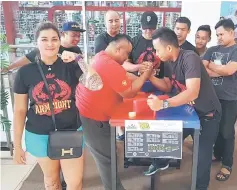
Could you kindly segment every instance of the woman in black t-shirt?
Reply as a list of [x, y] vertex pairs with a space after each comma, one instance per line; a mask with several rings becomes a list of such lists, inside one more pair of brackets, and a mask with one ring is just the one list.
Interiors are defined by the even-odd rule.
[[[52, 123], [51, 112], [49, 108], [49, 98], [42, 78], [38, 69], [37, 64], [29, 64], [19, 69], [16, 76], [14, 87], [14, 148], [15, 146], [14, 160], [19, 164], [25, 164], [26, 162], [25, 152], [22, 148], [22, 136], [24, 129], [24, 125], [26, 125], [25, 136], [26, 151], [35, 156], [44, 174], [45, 187], [47, 190], [52, 189], [61, 189], [59, 174], [61, 167], [63, 172], [68, 189], [77, 190], [82, 189], [83, 161], [83, 154], [80, 158], [57, 160], [52, 160], [47, 156], [48, 132], [55, 130]], [[47, 80], [53, 101], [57, 129], [73, 129], [77, 130], [80, 126], [77, 120], [77, 109], [75, 103], [75, 90], [78, 80], [76, 74], [78, 70], [80, 71], [78, 64], [64, 64], [62, 60], [57, 56], [60, 46], [60, 37], [58, 29], [51, 22], [41, 23], [36, 32], [36, 38], [39, 51], [40, 52], [41, 66]], [[30, 101], [29, 108], [28, 107], [28, 101]]]

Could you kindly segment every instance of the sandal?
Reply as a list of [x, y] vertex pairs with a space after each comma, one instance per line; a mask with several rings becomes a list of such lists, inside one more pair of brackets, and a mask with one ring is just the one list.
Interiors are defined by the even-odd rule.
[[[224, 181], [228, 180], [231, 174], [232, 170], [233, 169], [227, 166], [222, 166], [221, 170], [218, 172], [216, 176], [216, 180], [220, 181]], [[230, 172], [228, 173], [224, 173], [226, 172]], [[224, 170], [225, 172], [222, 171]]]

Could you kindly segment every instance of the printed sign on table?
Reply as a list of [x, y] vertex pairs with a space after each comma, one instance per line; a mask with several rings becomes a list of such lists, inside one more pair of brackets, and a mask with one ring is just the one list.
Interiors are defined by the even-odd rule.
[[174, 120], [170, 121], [166, 120], [125, 120], [125, 157], [141, 157], [146, 158], [144, 157], [159, 158], [169, 158], [182, 159], [183, 129], [183, 122]]

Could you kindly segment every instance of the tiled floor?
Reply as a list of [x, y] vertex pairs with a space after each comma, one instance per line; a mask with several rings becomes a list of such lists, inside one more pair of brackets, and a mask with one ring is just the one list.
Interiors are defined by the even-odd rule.
[[[39, 167], [34, 168], [35, 166], [35, 158], [27, 154], [27, 165], [15, 165], [13, 162], [9, 152], [1, 152], [1, 190], [19, 190], [23, 186], [21, 190], [43, 190], [43, 178], [42, 173]], [[160, 188], [158, 189], [167, 190], [188, 190], [190, 183], [190, 170], [191, 166], [192, 142], [186, 142], [184, 148], [184, 156], [180, 170], [171, 169], [166, 171], [162, 172], [161, 176], [158, 181]], [[123, 143], [118, 143], [119, 160], [118, 165], [119, 170], [121, 179], [127, 190], [134, 190], [133, 184], [136, 184], [138, 190], [148, 190], [150, 182], [148, 177], [144, 177], [142, 173], [147, 167], [130, 167], [127, 169], [123, 169], [123, 156], [120, 155], [123, 154]], [[83, 190], [98, 190], [103, 189], [100, 178], [93, 159], [90, 153], [86, 150], [85, 159], [85, 170], [83, 184]], [[212, 170], [210, 186], [209, 190], [236, 190], [237, 188], [236, 175], [237, 177], [237, 140], [235, 146], [235, 150], [233, 172], [230, 178], [227, 182], [222, 183], [215, 180], [215, 176], [220, 167], [218, 163], [212, 164]], [[21, 184], [25, 181], [24, 185]], [[236, 131], [236, 137], [237, 135], [237, 129]], [[29, 177], [29, 173], [30, 175], [30, 180]], [[176, 185], [179, 184], [179, 187]]]
[[17, 165], [13, 162], [12, 157], [11, 157], [9, 152], [1, 152], [1, 190], [18, 190], [20, 189], [23, 182], [28, 176], [31, 172], [33, 168], [34, 168], [36, 163], [34, 158], [31, 156], [27, 154], [28, 155], [26, 157], [27, 161], [26, 165]]

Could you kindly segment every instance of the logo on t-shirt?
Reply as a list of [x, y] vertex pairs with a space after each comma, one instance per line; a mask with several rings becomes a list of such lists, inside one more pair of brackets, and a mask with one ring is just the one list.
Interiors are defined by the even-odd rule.
[[[177, 94], [178, 94], [186, 90], [187, 89], [185, 85], [176, 80], [176, 76], [173, 74], [171, 79], [171, 83], [174, 88], [175, 88]], [[193, 105], [196, 103], [193, 101], [189, 102], [188, 104], [192, 106]]]
[[[71, 106], [71, 100], [69, 99], [71, 96], [71, 89], [69, 85], [65, 82], [56, 78], [54, 74], [47, 74], [46, 77], [49, 87], [49, 91], [53, 100], [54, 112], [56, 114], [60, 113], [65, 110], [69, 109]], [[41, 81], [33, 88], [32, 92], [32, 96], [36, 103], [35, 106], [35, 113], [39, 115], [46, 115], [51, 116], [51, 113], [49, 103], [49, 96], [46, 90], [45, 85], [43, 81]]]
[[180, 93], [184, 91], [185, 89], [186, 91], [186, 86], [185, 85], [180, 83], [180, 82], [176, 80], [176, 77], [173, 73], [171, 81], [172, 86], [174, 86], [176, 90], [177, 93]]
[[123, 80], [122, 83], [123, 86], [127, 86], [127, 81], [125, 80]]
[[137, 61], [137, 64], [141, 64], [141, 63], [146, 61], [154, 63], [153, 64], [154, 69], [158, 64], [159, 66], [160, 60], [158, 56], [157, 57], [154, 50], [152, 49], [154, 48], [148, 47], [139, 57]]
[[[217, 65], [226, 65], [228, 63], [229, 57], [229, 53], [213, 52], [212, 54], [211, 61], [215, 63]], [[218, 85], [222, 85], [223, 83], [224, 77], [222, 76], [218, 77], [216, 77], [212, 78], [212, 81], [213, 85], [217, 86]]]

